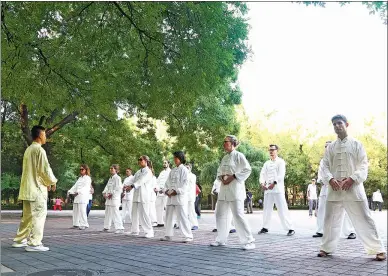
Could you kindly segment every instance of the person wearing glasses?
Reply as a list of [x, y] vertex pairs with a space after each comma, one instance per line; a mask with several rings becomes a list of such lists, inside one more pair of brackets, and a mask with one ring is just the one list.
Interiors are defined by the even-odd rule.
[[266, 161], [263, 166], [260, 175], [260, 184], [264, 192], [263, 224], [263, 228], [259, 232], [259, 234], [267, 233], [270, 225], [274, 203], [276, 206], [278, 215], [284, 229], [288, 231], [287, 236], [291, 236], [295, 234], [289, 212], [287, 203], [285, 197], [284, 181], [286, 169], [285, 161], [278, 156], [278, 146], [272, 143], [269, 147], [270, 160]]
[[131, 185], [127, 186], [125, 190], [129, 191], [133, 190], [132, 217], [132, 225], [131, 232], [128, 233], [128, 235], [137, 236], [139, 235], [139, 224], [141, 224], [145, 234], [145, 238], [154, 238], [154, 233], [151, 221], [149, 214], [150, 203], [150, 199], [151, 193], [153, 189], [153, 174], [152, 172], [153, 168], [152, 163], [149, 157], [143, 154], [138, 160], [138, 162], [140, 169], [136, 172], [132, 181]]
[[25, 247], [25, 251], [36, 251], [34, 252], [48, 251], [49, 247], [43, 246], [42, 242], [44, 229], [47, 213], [47, 203], [48, 191], [55, 191], [57, 180], [53, 173], [47, 158], [46, 153], [42, 146], [46, 143], [46, 135], [45, 128], [39, 125], [35, 125], [31, 130], [31, 134], [33, 141], [31, 145], [24, 151], [22, 174], [18, 200], [23, 201], [23, 208], [21, 221], [15, 238], [14, 238], [12, 246], [18, 248]]
[[155, 205], [156, 205], [157, 225], [156, 227], [163, 227], [164, 225], [164, 219], [167, 200], [167, 196], [164, 194], [163, 190], [168, 177], [171, 171], [170, 167], [170, 163], [168, 160], [164, 160], [163, 163], [163, 169], [160, 173], [157, 179], [157, 190], [158, 192]]
[[111, 225], [113, 220], [113, 222], [116, 230], [115, 234], [119, 234], [124, 232], [124, 228], [122, 222], [122, 218], [121, 218], [119, 209], [121, 200], [121, 195], [123, 187], [122, 181], [120, 176], [118, 175], [119, 171], [119, 165], [113, 164], [110, 168], [110, 173], [111, 175], [105, 188], [102, 193], [105, 200], [105, 212], [104, 227], [103, 231], [106, 232], [110, 230]]
[[230, 226], [230, 213], [232, 214], [239, 239], [243, 250], [255, 249], [254, 239], [252, 235], [250, 227], [244, 215], [244, 201], [246, 197], [246, 192], [245, 181], [250, 175], [252, 170], [249, 163], [244, 155], [236, 150], [239, 143], [236, 136], [232, 135], [228, 135], [224, 138], [223, 147], [227, 154], [222, 159], [217, 172], [217, 178], [221, 181], [215, 213], [216, 213], [216, 222], [217, 236], [216, 241], [211, 243], [210, 246], [225, 246], [228, 238]]
[[91, 184], [90, 170], [87, 164], [81, 164], [80, 169], [80, 176], [76, 182], [72, 187], [67, 193], [68, 198], [70, 194], [74, 195], [73, 206], [73, 228], [77, 229], [84, 230], [89, 227], [87, 219], [87, 206], [89, 201], [89, 197]]
[[188, 218], [188, 195], [189, 191], [188, 182], [188, 169], [184, 165], [186, 162], [184, 153], [181, 150], [173, 153], [175, 163], [176, 167], [172, 169], [166, 182], [164, 192], [167, 196], [166, 227], [165, 237], [161, 238], [162, 241], [171, 241], [174, 234], [174, 218], [176, 217], [182, 232], [185, 237], [184, 242], [189, 242], [193, 241], [193, 236], [189, 219]]

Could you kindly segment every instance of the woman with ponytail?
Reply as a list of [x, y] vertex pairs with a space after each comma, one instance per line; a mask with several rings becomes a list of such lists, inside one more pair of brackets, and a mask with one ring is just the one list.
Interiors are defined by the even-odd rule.
[[149, 214], [150, 203], [150, 199], [151, 193], [153, 189], [153, 174], [152, 172], [153, 168], [152, 163], [149, 157], [143, 154], [138, 160], [140, 168], [136, 173], [133, 179], [133, 183], [125, 188], [128, 192], [134, 189], [133, 197], [132, 216], [132, 228], [129, 234], [135, 236], [139, 236], [139, 224], [141, 224], [145, 234], [145, 238], [150, 238], [154, 237], [154, 232], [152, 226], [151, 220]]

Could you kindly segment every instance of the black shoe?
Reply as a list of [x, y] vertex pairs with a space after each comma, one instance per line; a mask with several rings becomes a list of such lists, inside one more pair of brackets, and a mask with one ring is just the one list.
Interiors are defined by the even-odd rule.
[[231, 233], [236, 233], [236, 229], [232, 229], [228, 232]]
[[295, 234], [295, 231], [293, 230], [289, 230], [287, 234], [287, 236], [291, 236]]
[[351, 233], [348, 237], [347, 239], [356, 239], [356, 234], [355, 233]]
[[257, 233], [260, 234], [267, 233], [268, 231], [268, 229], [264, 228], [263, 228]]
[[164, 224], [157, 224], [156, 228], [157, 227], [164, 227]]
[[213, 229], [212, 232], [217, 232], [217, 229]]
[[323, 234], [317, 232], [317, 233], [312, 236], [312, 237], [316, 238], [319, 237], [323, 237]]

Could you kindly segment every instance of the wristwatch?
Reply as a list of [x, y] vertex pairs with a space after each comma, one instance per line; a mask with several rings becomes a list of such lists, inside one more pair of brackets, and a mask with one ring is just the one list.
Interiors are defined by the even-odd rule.
[[233, 175], [233, 176], [236, 180], [236, 175], [234, 174]]
[[278, 183], [275, 181], [272, 183], [276, 185]]

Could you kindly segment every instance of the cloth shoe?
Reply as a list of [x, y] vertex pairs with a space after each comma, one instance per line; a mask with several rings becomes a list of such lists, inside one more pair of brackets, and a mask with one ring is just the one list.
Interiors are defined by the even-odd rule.
[[160, 241], [172, 241], [172, 238], [170, 236], [167, 236], [160, 238]]
[[41, 245], [35, 246], [27, 246], [25, 249], [25, 251], [32, 252], [40, 252], [49, 251], [49, 247], [42, 246], [44, 245], [42, 243]]
[[190, 237], [186, 238], [185, 238], [183, 242], [186, 243], [192, 242], [193, 240], [193, 238], [188, 238]]
[[225, 246], [226, 246], [226, 243], [222, 243], [217, 241], [210, 243], [210, 246], [214, 247]]
[[250, 243], [248, 243], [242, 246], [242, 249], [245, 250], [251, 250], [255, 248], [255, 244], [252, 242]]
[[198, 226], [194, 226], [190, 229], [193, 230], [198, 230]]
[[25, 238], [24, 241], [23, 239], [20, 243], [18, 242], [13, 242], [12, 247], [15, 248], [19, 248], [26, 247], [28, 246], [27, 241]]
[[264, 228], [263, 228], [257, 233], [259, 234], [268, 233], [268, 229]]
[[287, 236], [291, 236], [295, 234], [295, 231], [293, 230], [289, 230], [287, 234]]

